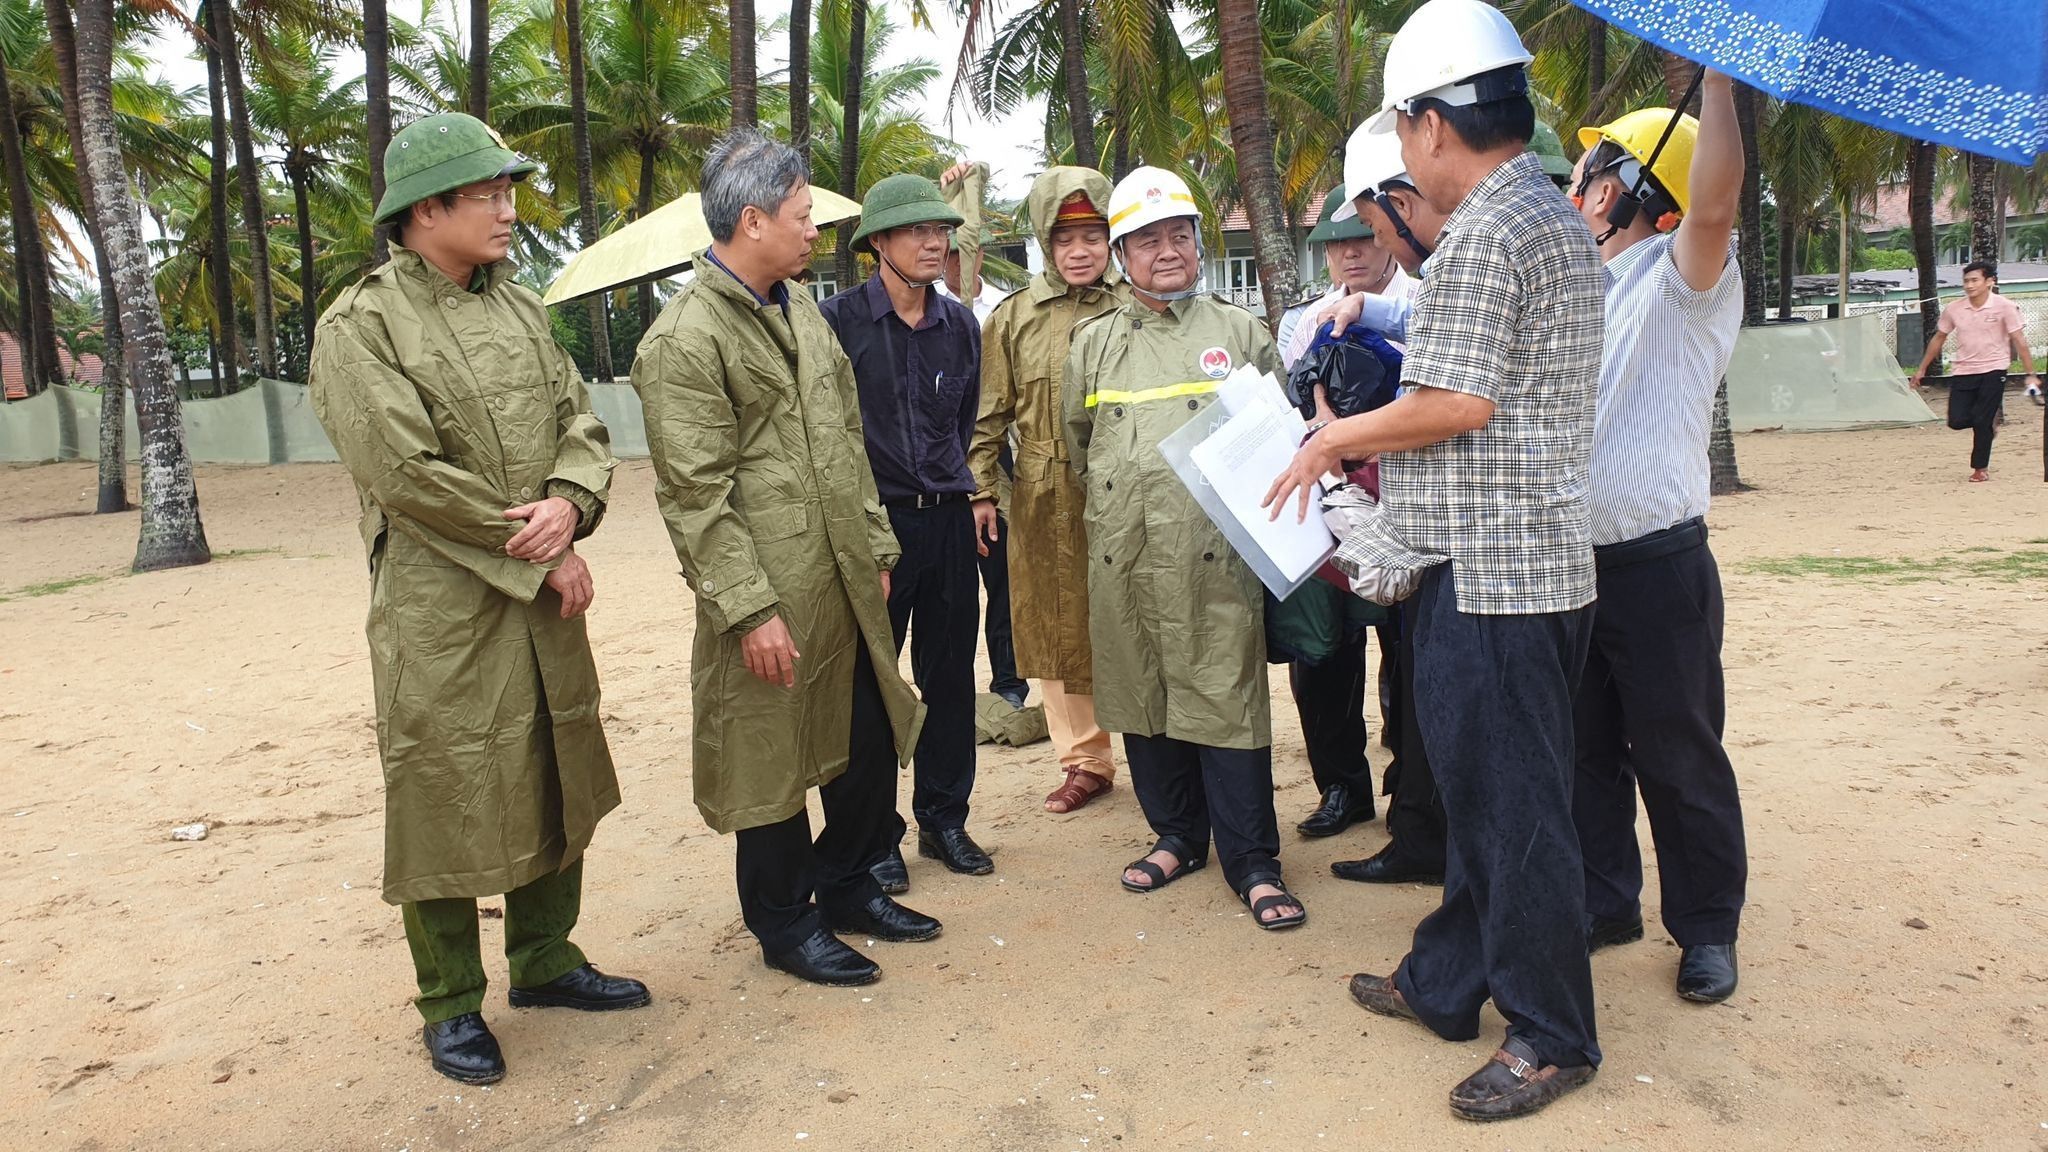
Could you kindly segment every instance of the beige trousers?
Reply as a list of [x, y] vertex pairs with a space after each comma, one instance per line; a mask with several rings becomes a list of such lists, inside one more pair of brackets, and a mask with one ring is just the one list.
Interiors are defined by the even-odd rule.
[[1060, 680], [1041, 680], [1040, 685], [1050, 737], [1063, 768], [1090, 772], [1105, 779], [1114, 779], [1115, 763], [1110, 737], [1096, 723], [1092, 695], [1067, 693]]

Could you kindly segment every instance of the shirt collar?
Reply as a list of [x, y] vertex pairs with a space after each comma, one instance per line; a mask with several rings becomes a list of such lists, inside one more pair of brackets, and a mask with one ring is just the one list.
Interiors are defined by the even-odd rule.
[[1610, 289], [1646, 262], [1654, 262], [1672, 241], [1668, 233], [1647, 237], [1619, 253], [1604, 263], [1606, 283]]
[[[872, 319], [878, 322], [894, 313], [893, 303], [878, 269], [861, 288]], [[946, 303], [959, 307], [966, 307], [960, 302], [927, 286], [927, 305], [924, 317], [917, 328], [921, 329], [950, 322], [951, 310]]]
[[771, 286], [769, 297], [764, 297], [736, 273], [716, 257], [715, 250], [707, 248], [702, 255], [706, 262], [722, 271], [749, 294], [757, 304], [763, 306], [786, 303], [788, 296], [786, 285], [780, 281]]

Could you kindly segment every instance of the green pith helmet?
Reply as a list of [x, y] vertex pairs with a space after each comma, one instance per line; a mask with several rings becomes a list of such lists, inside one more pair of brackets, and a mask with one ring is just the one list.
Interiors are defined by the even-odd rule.
[[1566, 156], [1559, 133], [1550, 125], [1540, 119], [1535, 122], [1534, 134], [1528, 147], [1539, 159], [1543, 171], [1555, 180], [1568, 180], [1575, 166]]
[[1306, 237], [1309, 243], [1325, 243], [1339, 240], [1368, 238], [1373, 234], [1363, 221], [1355, 215], [1343, 220], [1332, 220], [1333, 214], [1348, 201], [1345, 185], [1338, 185], [1325, 197], [1317, 225]]
[[460, 113], [443, 113], [416, 120], [395, 134], [386, 150], [384, 163], [387, 186], [373, 217], [373, 223], [385, 223], [424, 199], [472, 184], [507, 176], [519, 178], [536, 171], [539, 165], [506, 147], [499, 134], [474, 117]]
[[885, 178], [873, 185], [862, 202], [861, 222], [851, 241], [854, 251], [873, 251], [869, 238], [876, 233], [927, 222], [943, 223], [957, 226], [964, 223], [964, 218], [946, 203], [937, 185], [930, 180], [913, 174], [899, 174]]

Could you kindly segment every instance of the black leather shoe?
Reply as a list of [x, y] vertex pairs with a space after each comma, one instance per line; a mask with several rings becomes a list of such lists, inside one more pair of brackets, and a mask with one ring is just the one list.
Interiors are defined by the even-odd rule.
[[450, 1079], [467, 1084], [489, 1084], [504, 1079], [506, 1066], [497, 1040], [485, 1024], [480, 1013], [468, 1013], [443, 1022], [425, 1025], [423, 1038], [434, 1069]]
[[918, 849], [920, 856], [940, 860], [951, 872], [972, 875], [984, 875], [994, 872], [993, 862], [963, 828], [950, 828], [938, 831], [920, 830]]
[[1372, 820], [1376, 814], [1373, 799], [1369, 793], [1361, 797], [1355, 796], [1348, 786], [1334, 785], [1323, 794], [1322, 803], [1311, 816], [1297, 825], [1297, 831], [1304, 836], [1325, 837], [1341, 833], [1353, 824]]
[[1732, 943], [1723, 945], [1694, 945], [1683, 949], [1676, 984], [1677, 995], [1687, 1000], [1702, 1003], [1718, 1003], [1727, 999], [1736, 989], [1738, 980], [1736, 946]]
[[644, 1007], [652, 1001], [647, 986], [637, 980], [606, 975], [587, 962], [572, 971], [545, 984], [529, 988], [512, 987], [508, 992], [508, 1001], [512, 1007], [566, 1007], [586, 1011], [611, 1011]]
[[902, 905], [885, 895], [879, 895], [859, 907], [827, 910], [826, 917], [833, 931], [844, 934], [863, 934], [877, 939], [895, 942], [911, 942], [931, 939], [939, 935], [942, 927], [939, 921]]
[[892, 845], [886, 856], [871, 867], [870, 871], [884, 893], [892, 895], [909, 891], [909, 879], [906, 865], [899, 848]]
[[1587, 940], [1589, 954], [1607, 947], [1639, 941], [1644, 937], [1644, 923], [1638, 915], [1631, 919], [1624, 920], [1589, 917]]
[[1390, 844], [1374, 856], [1360, 860], [1338, 861], [1331, 865], [1332, 873], [1342, 879], [1370, 883], [1392, 884], [1403, 883], [1442, 884], [1445, 878], [1441, 869], [1417, 865], [1395, 855], [1394, 845]]
[[1465, 1120], [1486, 1122], [1517, 1118], [1540, 1111], [1555, 1099], [1593, 1080], [1597, 1070], [1591, 1064], [1568, 1067], [1541, 1065], [1527, 1046], [1511, 1038], [1489, 1060], [1452, 1090], [1449, 1100], [1452, 1113]]
[[763, 947], [764, 961], [768, 966], [813, 983], [829, 986], [846, 987], [867, 984], [878, 978], [881, 970], [875, 963], [821, 928], [789, 951], [774, 953]]

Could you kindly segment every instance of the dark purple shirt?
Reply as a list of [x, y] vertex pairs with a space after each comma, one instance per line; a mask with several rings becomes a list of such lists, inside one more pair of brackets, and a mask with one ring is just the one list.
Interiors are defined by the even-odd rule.
[[972, 312], [962, 304], [927, 288], [927, 310], [914, 330], [897, 315], [879, 274], [828, 299], [819, 307], [854, 366], [868, 454], [880, 497], [885, 501], [938, 493], [971, 493], [977, 489], [965, 459], [979, 404], [980, 332]]

